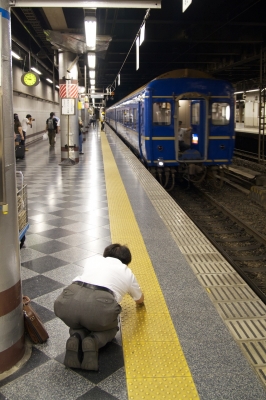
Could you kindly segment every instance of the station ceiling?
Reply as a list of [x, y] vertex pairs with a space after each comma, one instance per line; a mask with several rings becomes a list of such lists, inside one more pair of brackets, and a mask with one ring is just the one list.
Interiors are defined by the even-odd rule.
[[[208, 73], [217, 78], [225, 79], [234, 84], [236, 90], [246, 90], [258, 87], [260, 80], [265, 80], [266, 24], [263, 0], [194, 0], [183, 14], [182, 9], [182, 0], [161, 0], [160, 7], [156, 8], [144, 8], [113, 7], [96, 9], [97, 29], [97, 39], [96, 90], [102, 91], [114, 83], [120, 71], [121, 84], [115, 87], [115, 102], [161, 74], [171, 70], [188, 68], [197, 69]], [[28, 69], [28, 55], [26, 49], [32, 53], [31, 64], [35, 65], [50, 76], [53, 69], [58, 83], [57, 50], [57, 41], [66, 40], [72, 43], [74, 53], [78, 55], [79, 84], [84, 86], [84, 66], [87, 62], [84, 31], [84, 20], [87, 10], [81, 7], [20, 7], [16, 6], [11, 8], [12, 49], [20, 52], [22, 59], [19, 63], [23, 69]], [[137, 34], [143, 22], [146, 14], [145, 41], [140, 47], [140, 69], [136, 71], [136, 47], [134, 43]], [[72, 5], [81, 3], [73, 1]]]

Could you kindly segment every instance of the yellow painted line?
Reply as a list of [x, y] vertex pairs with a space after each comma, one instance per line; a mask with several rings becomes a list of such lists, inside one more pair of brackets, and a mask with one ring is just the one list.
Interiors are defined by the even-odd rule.
[[231, 136], [209, 136], [209, 140], [218, 140], [222, 139], [225, 140], [230, 140], [232, 139]]
[[199, 397], [166, 304], [155, 273], [125, 189], [109, 144], [106, 138], [105, 133], [101, 132], [101, 138], [109, 213], [111, 235], [113, 243], [127, 244], [132, 253], [132, 261], [130, 267], [136, 276], [145, 296], [145, 307], [137, 306], [130, 296], [125, 296], [122, 303], [122, 310], [121, 319], [123, 347], [128, 395], [129, 400], [174, 399], [199, 399]]

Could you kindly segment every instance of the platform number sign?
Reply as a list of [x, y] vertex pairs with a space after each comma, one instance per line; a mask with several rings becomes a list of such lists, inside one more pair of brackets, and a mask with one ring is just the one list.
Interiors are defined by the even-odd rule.
[[182, 12], [184, 12], [189, 6], [192, 2], [192, 0], [183, 0], [182, 8]]

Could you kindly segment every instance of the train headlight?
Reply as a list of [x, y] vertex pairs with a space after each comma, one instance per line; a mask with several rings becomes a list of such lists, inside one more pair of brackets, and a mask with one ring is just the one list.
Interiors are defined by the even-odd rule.
[[163, 158], [158, 158], [158, 167], [164, 167], [164, 162]]

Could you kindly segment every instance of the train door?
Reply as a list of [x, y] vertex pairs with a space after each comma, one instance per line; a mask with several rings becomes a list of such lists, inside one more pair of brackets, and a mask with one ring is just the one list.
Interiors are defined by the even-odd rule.
[[[184, 161], [206, 160], [208, 148], [207, 147], [209, 130], [207, 113], [208, 107], [208, 101], [207, 97], [198, 93], [186, 93], [176, 98], [174, 120], [175, 142], [175, 146], [176, 160]], [[181, 119], [183, 127], [183, 122], [181, 118], [182, 114], [180, 111], [180, 103], [183, 101], [189, 101], [190, 108], [189, 119], [185, 124], [186, 129], [192, 128], [189, 131], [190, 136], [189, 145], [189, 149], [180, 152], [180, 131], [179, 122]]]
[[206, 100], [199, 99], [197, 100], [192, 100], [191, 105], [191, 125], [192, 129], [191, 134], [191, 149], [196, 151], [200, 154], [200, 158], [202, 159], [206, 158], [207, 149], [206, 148], [207, 139], [206, 136], [207, 132], [206, 125]]

